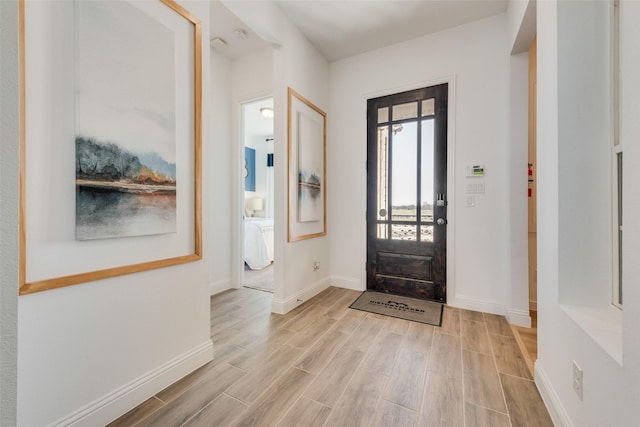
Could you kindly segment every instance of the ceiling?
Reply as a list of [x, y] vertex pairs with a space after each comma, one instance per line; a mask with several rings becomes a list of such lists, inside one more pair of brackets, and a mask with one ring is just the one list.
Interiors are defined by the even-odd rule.
[[[246, 54], [269, 46], [270, 45], [261, 39], [242, 21], [217, 0], [211, 0], [210, 17], [211, 27], [210, 34], [210, 39], [220, 38], [226, 42], [226, 46], [218, 44], [212, 44], [212, 47], [219, 53], [232, 60], [238, 59]], [[246, 31], [246, 38], [242, 39], [234, 32], [239, 29]]]
[[250, 102], [243, 104], [244, 129], [243, 129], [245, 140], [251, 141], [264, 139], [273, 137], [273, 118], [266, 118], [260, 111], [261, 108], [267, 107], [273, 109], [273, 98], [270, 97]]
[[[306, 37], [330, 62], [432, 33], [504, 12], [507, 8], [508, 0], [273, 0]], [[216, 0], [212, 0], [212, 37], [220, 36], [227, 41], [227, 47], [217, 51], [232, 59], [266, 46], [249, 28]], [[249, 33], [246, 40], [238, 40], [233, 34], [234, 28], [243, 28]]]

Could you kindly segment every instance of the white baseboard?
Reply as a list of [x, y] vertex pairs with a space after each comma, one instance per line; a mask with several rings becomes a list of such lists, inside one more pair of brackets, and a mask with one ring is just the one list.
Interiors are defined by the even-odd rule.
[[332, 286], [359, 291], [363, 291], [366, 289], [361, 282], [357, 279], [335, 276], [330, 276], [329, 281]]
[[210, 283], [210, 295], [212, 296], [225, 291], [229, 289], [231, 289], [231, 280], [229, 279], [225, 279], [219, 281]]
[[162, 390], [213, 359], [213, 344], [210, 339], [200, 345], [106, 395], [70, 414], [52, 424], [54, 426], [90, 427], [107, 424], [130, 410]]
[[531, 327], [531, 318], [529, 312], [521, 310], [510, 309], [506, 316], [509, 323], [518, 326], [529, 328]]
[[273, 298], [272, 303], [272, 312], [278, 314], [285, 314], [304, 302], [318, 294], [329, 287], [329, 277], [320, 280], [308, 287], [300, 291], [286, 299], [285, 300]]
[[545, 404], [555, 426], [562, 427], [574, 427], [573, 423], [564, 408], [557, 394], [553, 388], [544, 370], [537, 360], [534, 366], [534, 377], [535, 383]]
[[452, 297], [447, 297], [447, 304], [453, 307], [482, 312], [501, 315], [507, 315], [507, 307], [504, 305], [485, 300], [474, 299], [474, 298], [457, 295]]

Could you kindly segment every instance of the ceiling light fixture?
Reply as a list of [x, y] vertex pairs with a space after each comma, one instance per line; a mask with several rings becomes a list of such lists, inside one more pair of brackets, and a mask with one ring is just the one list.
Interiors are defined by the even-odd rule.
[[267, 118], [273, 118], [274, 116], [274, 112], [273, 108], [267, 107], [262, 107], [264, 108], [260, 108], [260, 111], [263, 116]]

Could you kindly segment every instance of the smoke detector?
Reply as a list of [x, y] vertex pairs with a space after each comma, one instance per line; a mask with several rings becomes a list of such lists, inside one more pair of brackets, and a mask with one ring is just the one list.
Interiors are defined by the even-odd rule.
[[247, 31], [241, 28], [237, 28], [233, 30], [233, 33], [236, 38], [240, 40], [245, 40], [248, 36], [248, 35]]

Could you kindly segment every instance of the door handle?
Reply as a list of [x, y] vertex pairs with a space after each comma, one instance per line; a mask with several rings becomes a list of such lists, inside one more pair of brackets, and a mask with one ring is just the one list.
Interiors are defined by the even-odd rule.
[[443, 218], [439, 218], [436, 220], [436, 224], [439, 225], [445, 225], [447, 221]]

